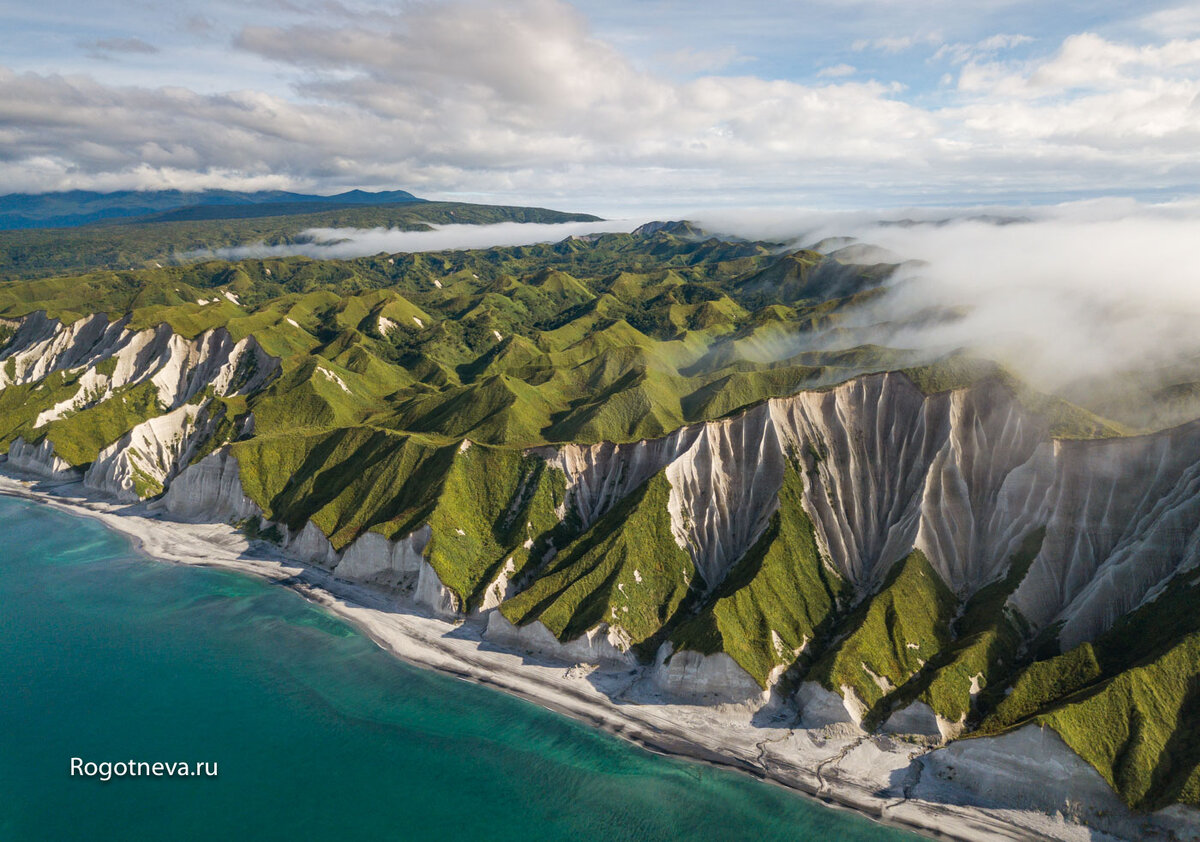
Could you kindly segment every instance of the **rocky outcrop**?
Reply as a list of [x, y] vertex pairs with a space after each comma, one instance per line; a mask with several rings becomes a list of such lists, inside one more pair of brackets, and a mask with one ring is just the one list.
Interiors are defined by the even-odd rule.
[[515, 566], [511, 557], [506, 562], [491, 584], [485, 589], [483, 598], [480, 603], [477, 613], [482, 613], [499, 606], [503, 601], [516, 593], [516, 584], [512, 578], [515, 571]]
[[8, 454], [8, 464], [17, 470], [49, 480], [73, 482], [82, 479], [82, 472], [75, 468], [55, 454], [53, 443], [45, 439], [35, 445], [26, 442], [19, 436], [10, 446]]
[[131, 502], [160, 493], [173, 477], [188, 464], [196, 449], [210, 435], [212, 423], [207, 404], [184, 406], [135, 426], [131, 431], [101, 451], [84, 476], [84, 485], [123, 501]]
[[361, 535], [344, 550], [334, 572], [341, 578], [369, 583], [386, 588], [400, 588], [419, 574], [424, 558], [424, 551], [431, 535], [429, 526], [425, 525], [408, 536], [394, 541], [389, 540], [379, 533], [367, 532]]
[[1066, 815], [1094, 830], [1129, 839], [1200, 839], [1195, 814], [1191, 809], [1175, 808], [1145, 815], [1132, 813], [1097, 771], [1075, 754], [1051, 728], [1031, 724], [997, 737], [960, 740], [919, 758], [920, 776], [909, 795], [936, 803], [952, 793], [957, 801], [966, 792], [976, 806], [1012, 808]]
[[849, 724], [856, 727], [861, 723], [865, 706], [858, 702], [852, 689], [843, 688], [843, 695], [834, 692], [813, 681], [806, 681], [801, 684], [796, 693], [794, 699], [799, 710], [803, 727], [810, 729], [820, 729], [828, 726]]
[[954, 722], [939, 715], [927, 704], [919, 700], [891, 713], [880, 730], [889, 733], [903, 735], [915, 735], [936, 738], [944, 741], [952, 739], [961, 734], [965, 726], [965, 714], [962, 720]]
[[651, 674], [654, 684], [666, 695], [694, 702], [714, 704], [731, 703], [758, 706], [766, 703], [770, 695], [726, 653], [705, 654], [686, 650], [675, 653], [669, 641], [660, 646]]
[[103, 314], [94, 314], [65, 325], [39, 311], [23, 318], [0, 358], [0, 386], [38, 382], [54, 371], [82, 370], [76, 395], [38, 416], [38, 427], [72, 411], [97, 404], [111, 396], [115, 390], [149, 381], [155, 385], [161, 405], [167, 410], [177, 409], [210, 385], [218, 395], [246, 394], [259, 390], [279, 374], [279, 360], [267, 354], [252, 336], [236, 342], [224, 327], [206, 331], [191, 339], [178, 335], [166, 324], [139, 331], [128, 330], [128, 318], [111, 321]]
[[602, 664], [619, 667], [632, 667], [638, 664], [635, 654], [623, 647], [609, 635], [607, 626], [603, 624], [592, 629], [580, 637], [563, 643], [540, 621], [534, 621], [519, 627], [515, 626], [498, 611], [492, 611], [488, 616], [484, 638], [489, 641], [519, 651], [528, 652], [572, 664], [577, 663]]
[[261, 509], [244, 494], [237, 461], [228, 448], [223, 448], [200, 460], [186, 469], [170, 484], [163, 498], [154, 505], [184, 520], [219, 522], [239, 521], [262, 515]]
[[338, 565], [339, 555], [325, 534], [312, 520], [308, 520], [300, 530], [294, 532], [285, 525], [279, 525], [283, 535], [282, 545], [289, 554], [308, 563], [332, 570]]
[[443, 584], [433, 567], [422, 557], [420, 563], [413, 595], [414, 601], [432, 612], [435, 616], [446, 617], [460, 617], [463, 607], [456, 593], [451, 589]]

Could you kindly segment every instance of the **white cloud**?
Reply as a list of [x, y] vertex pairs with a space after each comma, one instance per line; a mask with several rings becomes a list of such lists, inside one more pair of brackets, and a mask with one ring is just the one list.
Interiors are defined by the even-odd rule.
[[[716, 195], [741, 205], [750, 194], [768, 202], [818, 196], [828, 202], [1024, 192], [1127, 190], [1196, 182], [1198, 40], [1134, 45], [1086, 34], [1070, 37], [1052, 54], [1016, 62], [999, 60], [1005, 51], [1028, 42], [1026, 35], [999, 34], [942, 48], [941, 57], [963, 61], [957, 88], [944, 91], [937, 105], [926, 105], [894, 81], [852, 82], [867, 73], [843, 64], [824, 68], [814, 84], [692, 69], [682, 82], [648, 71], [594, 32], [580, 12], [560, 0], [516, 0], [510, 3], [448, 0], [384, 9], [337, 7], [317, 22], [294, 9], [276, 25], [245, 27], [237, 38], [240, 60], [268, 63], [291, 90], [202, 92], [184, 86], [107, 85], [87, 76], [0, 70], [0, 190], [116, 186], [403, 187], [424, 195], [614, 208], [646, 196], [671, 196], [677, 205]], [[941, 42], [937, 35], [920, 34], [865, 41], [862, 49], [889, 50]], [[686, 51], [677, 58], [695, 69], [741, 58], [723, 49]]]
[[716, 72], [745, 59], [734, 46], [727, 46], [708, 50], [687, 48], [664, 54], [658, 57], [662, 64], [678, 72], [689, 74], [695, 74], [703, 72]]
[[160, 51], [157, 47], [137, 37], [109, 37], [81, 44], [86, 48], [95, 52], [104, 54], [114, 53], [152, 54]]
[[855, 74], [857, 71], [855, 67], [848, 64], [843, 63], [822, 68], [818, 73], [818, 77], [827, 78], [839, 78]]
[[961, 91], [1031, 97], [1059, 94], [1070, 89], [1110, 89], [1154, 85], [1165, 77], [1194, 79], [1200, 64], [1200, 39], [1188, 40], [1176, 39], [1160, 45], [1134, 45], [1109, 40], [1094, 33], [1082, 33], [1066, 38], [1056, 53], [1049, 58], [1016, 64], [996, 62], [982, 64], [973, 62], [962, 70], [959, 85]]
[[1027, 80], [1030, 86], [1055, 90], [1073, 87], [1094, 87], [1122, 85], [1131, 80], [1131, 72], [1140, 70], [1167, 71], [1183, 68], [1191, 69], [1200, 63], [1200, 40], [1174, 40], [1160, 46], [1134, 46], [1110, 41], [1092, 33], [1085, 33], [1067, 38], [1056, 56], [1038, 68]]
[[1034, 40], [1031, 36], [1016, 34], [997, 34], [972, 43], [959, 42], [943, 44], [933, 56], [933, 60], [946, 60], [955, 64], [963, 64], [969, 61], [977, 62], [990, 57], [998, 52], [1011, 49]]
[[1158, 10], [1147, 15], [1138, 22], [1142, 28], [1162, 37], [1171, 38], [1177, 38], [1200, 35], [1200, 8], [1193, 4], [1188, 4], [1171, 8]]
[[[1200, 354], [1200, 336], [1193, 328], [1200, 316], [1200, 264], [1194, 257], [1200, 239], [1200, 202], [1146, 205], [1125, 199], [1066, 204], [1037, 210], [1001, 207], [911, 210], [889, 215], [893, 219], [935, 221], [939, 224], [879, 225], [880, 214], [773, 213], [769, 216], [700, 214], [702, 222], [746, 236], [783, 240], [801, 233], [807, 243], [826, 236], [851, 235], [912, 261], [893, 279], [888, 295], [847, 314], [863, 333], [817, 338], [817, 345], [839, 347], [865, 340], [940, 354], [962, 347], [1012, 366], [1033, 383], [1052, 390], [1098, 375], [1163, 366]], [[981, 214], [1024, 218], [1023, 222], [1000, 225], [969, 218]], [[959, 318], [930, 321], [927, 315], [934, 311], [961, 313]]]
[[941, 35], [937, 33], [925, 33], [920, 34], [897, 36], [885, 36], [869, 39], [858, 39], [851, 43], [851, 49], [856, 52], [861, 52], [872, 50], [890, 54], [895, 54], [909, 50], [917, 46], [937, 44], [941, 42]]
[[218, 249], [213, 252], [192, 252], [191, 258], [213, 257], [233, 260], [251, 257], [258, 258], [302, 255], [322, 259], [351, 258], [383, 253], [406, 253], [499, 247], [561, 241], [572, 236], [584, 236], [596, 233], [629, 232], [649, 219], [639, 218], [580, 223], [502, 223], [487, 225], [431, 225], [432, 231], [404, 231], [395, 229], [313, 228], [300, 233], [305, 241], [279, 245], [256, 244]]
[[873, 83], [812, 86], [750, 77], [705, 76], [679, 84], [642, 72], [610, 45], [593, 38], [577, 12], [555, 0], [530, 0], [502, 6], [458, 3], [417, 6], [404, 15], [330, 31], [312, 26], [247, 28], [238, 39], [243, 48], [304, 72], [300, 102], [249, 90], [207, 96], [177, 88], [108, 87], [86, 78], [0, 72], [0, 127], [11, 133], [6, 166], [0, 162], [0, 181], [24, 179], [24, 161], [59, 161], [64, 179], [79, 183], [92, 176], [143, 166], [161, 170], [240, 171], [253, 178], [272, 174], [334, 182], [401, 184], [416, 189], [435, 183], [442, 191], [508, 189], [515, 183], [570, 186], [582, 179], [604, 184], [614, 173], [625, 183], [647, 183], [645, 170], [694, 183], [696, 169], [749, 172], [794, 167], [878, 166], [920, 158], [935, 125], [924, 113], [892, 98], [890, 88]]

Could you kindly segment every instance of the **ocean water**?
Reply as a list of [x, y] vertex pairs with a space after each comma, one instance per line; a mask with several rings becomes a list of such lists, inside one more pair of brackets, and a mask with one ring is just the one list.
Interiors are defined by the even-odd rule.
[[[157, 563], [135, 553], [127, 540], [98, 523], [21, 500], [0, 496], [0, 839], [6, 840], [448, 840], [842, 840], [867, 842], [918, 838], [735, 773], [655, 755], [517, 698], [400, 663], [353, 628], [285, 589], [238, 574]], [[109, 781], [69, 775], [72, 756], [88, 761], [216, 762], [217, 777], [115, 777]]]

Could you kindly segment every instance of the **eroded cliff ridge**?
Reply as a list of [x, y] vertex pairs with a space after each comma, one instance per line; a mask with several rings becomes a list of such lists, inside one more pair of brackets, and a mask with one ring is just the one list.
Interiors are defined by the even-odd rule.
[[814, 330], [835, 330], [854, 303], [881, 294], [890, 266], [853, 266], [815, 252], [699, 237], [691, 227], [663, 227], [543, 246], [319, 263], [300, 259], [203, 265], [1, 285], [0, 440], [13, 467], [131, 501], [146, 499], [177, 518], [231, 522], [338, 577], [404, 595], [438, 615], [478, 617], [493, 641], [568, 660], [645, 666], [665, 693], [700, 703], [793, 706], [803, 725], [886, 731], [948, 746], [930, 768], [986, 764], [990, 745], [1068, 747], [1128, 805], [1140, 811], [1200, 802], [1200, 613], [1194, 611], [1200, 531], [1200, 421], [1138, 435], [1070, 404], [1034, 393], [997, 366], [956, 356], [932, 362], [877, 346], [812, 351], [804, 340]]

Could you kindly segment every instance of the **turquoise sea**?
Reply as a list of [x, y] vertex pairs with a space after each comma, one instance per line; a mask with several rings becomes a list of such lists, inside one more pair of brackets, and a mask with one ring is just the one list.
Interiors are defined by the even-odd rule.
[[[0, 496], [0, 840], [31, 840], [579, 840], [896, 840], [917, 838], [736, 773], [658, 756], [519, 699], [398, 662], [348, 625], [285, 589], [234, 573], [157, 563], [135, 553], [127, 540], [96, 522], [25, 501]], [[107, 782], [69, 774], [72, 756], [89, 761], [216, 762], [217, 777], [122, 777]]]

